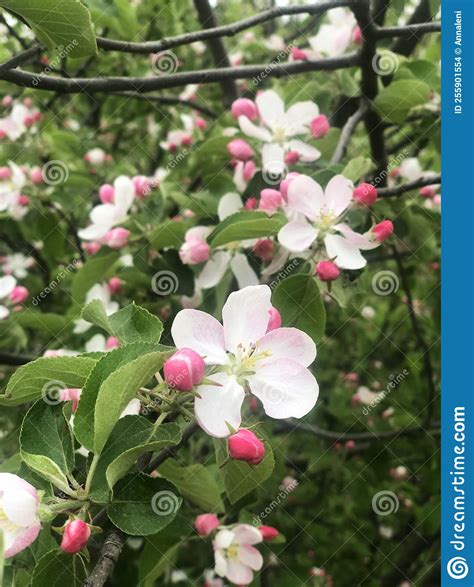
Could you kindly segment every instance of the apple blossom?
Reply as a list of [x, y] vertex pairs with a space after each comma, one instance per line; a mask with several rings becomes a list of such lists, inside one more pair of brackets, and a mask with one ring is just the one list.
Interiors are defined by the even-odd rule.
[[281, 327], [282, 323], [282, 319], [280, 313], [276, 308], [272, 307], [271, 309], [270, 307], [269, 314], [270, 318], [267, 327], [267, 333], [272, 331]]
[[10, 294], [10, 299], [13, 304], [20, 304], [24, 302], [28, 297], [29, 296], [29, 292], [27, 288], [23, 286], [16, 286], [12, 291]]
[[59, 399], [64, 402], [69, 401], [73, 401], [72, 409], [74, 413], [77, 409], [77, 408], [81, 393], [82, 390], [79, 388], [66, 388], [59, 391]]
[[318, 32], [315, 36], [308, 39], [311, 47], [317, 56], [324, 55], [335, 57], [343, 54], [349, 46], [352, 40], [354, 29], [357, 23], [355, 18], [351, 10], [344, 8], [335, 8], [327, 12], [328, 24], [323, 24], [319, 27]]
[[300, 161], [301, 157], [298, 151], [292, 150], [294, 151], [288, 151], [285, 155], [284, 159], [284, 163], [288, 165], [294, 165]]
[[164, 373], [164, 377], [169, 387], [181, 391], [190, 391], [194, 386], [199, 384], [203, 380], [205, 372], [205, 363], [201, 356], [193, 350], [186, 348], [182, 348], [173, 354], [170, 358], [165, 361], [163, 369]]
[[28, 257], [21, 253], [13, 253], [13, 254], [4, 256], [1, 261], [2, 267], [4, 273], [13, 275], [19, 279], [26, 278], [28, 274], [28, 270], [33, 266], [35, 262], [32, 257]]
[[231, 107], [231, 111], [233, 118], [238, 119], [241, 115], [245, 116], [251, 120], [254, 120], [258, 118], [258, 109], [256, 105], [252, 100], [245, 98], [239, 98], [232, 103]]
[[76, 554], [85, 547], [91, 534], [91, 529], [87, 523], [80, 519], [76, 519], [67, 522], [62, 539], [60, 547], [63, 552], [70, 554]]
[[270, 239], [259, 239], [252, 248], [252, 252], [258, 257], [264, 261], [269, 261], [273, 258], [274, 246], [274, 242]]
[[279, 532], [276, 528], [269, 526], [263, 525], [258, 527], [258, 529], [262, 535], [264, 541], [271, 541], [278, 537], [280, 533]]
[[117, 337], [113, 336], [109, 336], [106, 340], [105, 346], [105, 350], [111, 350], [115, 348], [117, 348], [121, 346], [120, 340]]
[[[360, 269], [366, 265], [366, 261], [359, 250], [369, 250], [377, 247], [379, 243], [367, 237], [353, 231], [348, 225], [341, 222], [343, 216], [352, 203], [353, 185], [350, 180], [341, 175], [334, 176], [328, 183], [324, 192], [319, 184], [309, 177], [304, 175], [300, 175], [292, 180], [288, 187], [287, 204], [287, 214], [290, 213], [290, 221], [279, 231], [278, 240], [288, 250], [294, 252], [302, 252], [311, 248], [314, 242], [324, 244], [328, 257], [334, 260], [337, 266], [343, 269]], [[294, 217], [294, 213], [298, 213], [299, 217]]]
[[148, 195], [150, 191], [150, 183], [148, 177], [143, 175], [133, 176], [132, 180], [135, 190], [135, 196], [140, 199], [142, 199]]
[[103, 164], [106, 160], [106, 154], [104, 150], [100, 148], [94, 148], [87, 152], [84, 157], [85, 161], [92, 165], [99, 165]]
[[5, 95], [2, 99], [2, 103], [1, 101], [2, 106], [6, 108], [12, 105], [13, 101], [13, 99], [11, 95]]
[[247, 389], [260, 399], [268, 416], [275, 418], [302, 417], [314, 407], [318, 396], [318, 383], [307, 367], [313, 362], [316, 356], [316, 346], [307, 334], [296, 328], [278, 328], [267, 333], [271, 307], [271, 289], [265, 285], [247, 287], [230, 294], [222, 310], [223, 325], [205, 312], [189, 309], [181, 310], [176, 316], [170, 331], [177, 349], [191, 348], [204, 358], [207, 365], [214, 365], [214, 373], [208, 377], [213, 384], [202, 384], [197, 387], [198, 396], [195, 400], [195, 411], [198, 424], [212, 436], [225, 437], [229, 435], [229, 425], [234, 429], [239, 429], [241, 422], [241, 408]]
[[38, 516], [39, 497], [37, 491], [32, 485], [16, 475], [9, 473], [0, 473], [0, 529], [3, 533], [4, 546], [6, 558], [12, 557], [29, 546], [38, 536], [41, 526]]
[[286, 176], [284, 180], [282, 180], [279, 186], [279, 190], [285, 202], [287, 201], [288, 191], [289, 186], [292, 181], [301, 174], [297, 173], [299, 172], [291, 172], [286, 175]]
[[401, 465], [394, 468], [391, 468], [389, 472], [390, 476], [396, 480], [405, 480], [409, 477], [409, 473], [408, 469], [404, 466]]
[[281, 194], [278, 190], [267, 188], [268, 189], [263, 189], [260, 193], [259, 209], [265, 211], [269, 213], [273, 213], [277, 211], [279, 207], [281, 207], [283, 203], [283, 199]]
[[387, 239], [393, 234], [394, 230], [393, 223], [389, 220], [384, 220], [376, 225], [372, 228], [371, 232], [376, 242], [383, 242]]
[[263, 559], [261, 554], [253, 545], [261, 543], [263, 539], [261, 534], [258, 529], [246, 524], [240, 524], [229, 529], [225, 527], [217, 533], [213, 542], [215, 562], [215, 572], [221, 577], [225, 577], [232, 583], [236, 585], [247, 585], [251, 583], [253, 579], [253, 571], [257, 571], [261, 569], [263, 565]]
[[182, 262], [185, 264], [193, 265], [203, 263], [209, 259], [211, 252], [209, 244], [205, 240], [212, 230], [210, 227], [198, 226], [190, 229], [186, 232], [184, 242], [179, 251], [179, 255]]
[[227, 144], [227, 149], [230, 155], [241, 161], [245, 161], [252, 158], [254, 154], [252, 149], [248, 142], [243, 139], [235, 139]]
[[330, 129], [330, 124], [327, 117], [324, 115], [319, 115], [311, 121], [310, 126], [311, 133], [313, 137], [318, 139], [326, 136]]
[[220, 524], [218, 517], [212, 513], [208, 513], [199, 515], [195, 518], [194, 525], [197, 533], [201, 536], [207, 536], [217, 528]]
[[352, 36], [352, 40], [355, 45], [359, 45], [362, 44], [363, 38], [362, 32], [359, 26], [356, 26], [353, 31]]
[[114, 249], [119, 249], [127, 246], [129, 237], [130, 235], [130, 231], [122, 227], [118, 227], [110, 230], [102, 237], [102, 243]]
[[4, 178], [0, 179], [0, 212], [7, 212], [14, 217], [21, 216], [24, 212], [21, 211], [21, 205], [19, 201], [22, 193], [22, 190], [26, 183], [27, 179], [24, 171], [20, 167], [10, 161], [8, 168], [10, 173], [3, 171]]
[[78, 231], [78, 236], [82, 239], [89, 241], [99, 241], [116, 225], [123, 222], [127, 217], [128, 212], [133, 203], [135, 196], [135, 187], [131, 179], [125, 176], [120, 176], [115, 179], [113, 186], [114, 194], [114, 202], [99, 205], [93, 208], [90, 214], [91, 224], [86, 228]]
[[316, 273], [321, 281], [330, 282], [335, 280], [339, 277], [340, 273], [340, 269], [338, 268], [336, 264], [330, 261], [320, 261], [316, 266]]
[[97, 253], [101, 248], [101, 244], [96, 242], [91, 242], [89, 243], [85, 243], [83, 244], [83, 248], [87, 254], [92, 256], [93, 255]]
[[360, 205], [367, 206], [372, 206], [376, 201], [378, 196], [376, 188], [372, 184], [366, 183], [360, 183], [354, 190], [353, 194], [353, 198], [356, 203]]
[[207, 123], [205, 119], [201, 117], [196, 117], [195, 122], [196, 127], [201, 130], [205, 130], [207, 127]]
[[245, 429], [240, 429], [240, 430], [228, 437], [228, 448], [230, 458], [234, 460], [241, 460], [253, 465], [257, 465], [261, 463], [265, 455], [265, 447], [263, 443], [251, 430]]
[[113, 277], [108, 280], [107, 285], [108, 288], [111, 294], [113, 294], [118, 293], [121, 289], [123, 285], [124, 282], [118, 277]]
[[291, 56], [293, 60], [298, 61], [298, 60], [305, 61], [309, 59], [310, 58], [310, 54], [309, 52], [304, 50], [297, 47], [292, 47], [291, 52]]
[[239, 116], [238, 120], [240, 128], [245, 135], [258, 139], [263, 142], [262, 153], [262, 159], [264, 171], [281, 173], [284, 169], [285, 152], [293, 151], [299, 154], [301, 161], [310, 162], [317, 160], [321, 155], [319, 150], [301, 140], [292, 137], [303, 135], [309, 135], [309, 126], [312, 120], [319, 115], [319, 109], [317, 105], [309, 101], [296, 103], [285, 112], [284, 103], [277, 93], [272, 90], [268, 90], [257, 94], [256, 103], [260, 116], [262, 126], [257, 126], [245, 115]]
[[103, 205], [104, 204], [113, 203], [114, 199], [114, 189], [112, 185], [108, 184], [103, 184], [99, 189], [99, 197]]
[[[9, 275], [4, 276], [0, 277], [0, 300], [7, 298], [10, 298], [17, 285], [17, 281], [13, 276]], [[0, 320], [7, 318], [10, 312], [6, 306], [0, 304]]]

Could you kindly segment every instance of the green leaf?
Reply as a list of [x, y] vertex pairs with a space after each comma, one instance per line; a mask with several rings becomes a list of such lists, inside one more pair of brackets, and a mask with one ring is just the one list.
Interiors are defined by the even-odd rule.
[[112, 373], [101, 385], [98, 393], [95, 407], [94, 450], [96, 454], [100, 453], [122, 412], [130, 401], [135, 395], [139, 388], [146, 384], [150, 379], [162, 366], [166, 358], [170, 356], [169, 352], [159, 351], [145, 354], [122, 366]]
[[153, 478], [142, 473], [128, 475], [115, 485], [113, 502], [108, 509], [108, 518], [120, 529], [130, 535], [145, 536], [158, 533], [172, 521], [181, 506], [182, 500], [176, 487], [167, 480], [159, 478]]
[[72, 296], [75, 301], [81, 304], [84, 302], [87, 293], [93, 285], [107, 278], [114, 270], [114, 263], [119, 259], [119, 252], [112, 252], [102, 255], [97, 255], [88, 260], [75, 275], [72, 282]]
[[97, 50], [94, 32], [89, 11], [79, 0], [0, 0], [0, 5], [9, 10], [21, 16], [33, 30], [38, 39], [49, 49], [62, 47], [62, 51], [71, 57], [84, 57], [96, 54]]
[[21, 455], [26, 464], [40, 475], [64, 491], [69, 492], [67, 477], [74, 468], [74, 461], [73, 442], [69, 425], [63, 414], [63, 404], [50, 405], [43, 400], [38, 400], [30, 409], [24, 418], [20, 434]]
[[430, 88], [425, 82], [415, 79], [401, 80], [395, 81], [381, 91], [375, 99], [374, 104], [383, 119], [395, 123], [403, 123], [409, 112], [413, 107], [427, 102], [430, 92]]
[[152, 246], [157, 249], [169, 248], [179, 248], [183, 242], [185, 233], [188, 227], [185, 223], [169, 220], [157, 225], [152, 232], [150, 236], [150, 241]]
[[159, 474], [175, 484], [184, 498], [199, 506], [203, 511], [220, 513], [225, 511], [220, 494], [220, 490], [215, 478], [212, 474], [209, 469], [200, 464], [194, 464], [186, 467], [182, 467], [169, 460], [159, 466]]
[[83, 319], [102, 328], [112, 335], [117, 337], [124, 344], [136, 342], [154, 342], [158, 343], [161, 337], [163, 326], [162, 322], [144, 308], [137, 306], [133, 303], [123, 308], [110, 316], [107, 316], [103, 303], [97, 299], [92, 301], [84, 307], [81, 315]]
[[[268, 441], [265, 446], [265, 456], [262, 462], [258, 465], [254, 466], [245, 462], [233, 460], [227, 462], [227, 444], [225, 440], [219, 439], [215, 439], [216, 460], [223, 479], [226, 492], [230, 502], [234, 504], [251, 492], [259, 487], [271, 474], [275, 466], [275, 462], [273, 452]], [[262, 436], [261, 432], [256, 432], [258, 436]]]
[[255, 211], [242, 211], [231, 215], [221, 222], [218, 225], [208, 237], [208, 241], [212, 247], [217, 247], [231, 242], [255, 238], [275, 236], [286, 222], [286, 218], [280, 214], [269, 217], [265, 212]]
[[357, 182], [365, 176], [370, 170], [372, 166], [372, 162], [370, 158], [367, 158], [363, 156], [359, 156], [351, 160], [350, 160], [342, 172], [342, 175], [347, 178], [354, 182]]
[[66, 585], [69, 587], [80, 587], [86, 578], [86, 574], [84, 565], [79, 557], [72, 556], [56, 549], [47, 553], [40, 558], [34, 568], [30, 587], [63, 587]]
[[157, 346], [150, 343], [133, 343], [113, 350], [107, 353], [96, 363], [94, 367], [82, 388], [82, 392], [74, 420], [74, 433], [79, 442], [89, 450], [94, 451], [94, 415], [96, 402], [100, 387], [107, 377], [123, 365], [144, 354], [153, 351]]
[[314, 278], [308, 275], [294, 275], [284, 279], [278, 284], [273, 293], [272, 298], [273, 305], [278, 309], [282, 316], [283, 325], [299, 328], [305, 332], [317, 342], [322, 338], [325, 328], [326, 316], [325, 309], [318, 286]]
[[160, 449], [166, 446], [176, 445], [181, 437], [181, 431], [178, 425], [174, 423], [160, 425], [156, 430], [152, 422], [141, 416], [131, 415], [120, 419], [115, 426], [100, 456], [95, 472], [91, 489], [91, 499], [95, 502], [107, 503], [110, 491], [118, 480], [127, 474], [135, 462], [142, 454]]
[[13, 317], [13, 321], [25, 328], [42, 331], [53, 336], [60, 333], [64, 329], [68, 322], [67, 318], [63, 315], [52, 313], [47, 313], [33, 310], [29, 308], [26, 308], [21, 311], [14, 314]]
[[2, 403], [10, 405], [17, 405], [35, 400], [42, 396], [53, 397], [60, 389], [71, 388], [82, 388], [85, 383], [86, 379], [96, 363], [95, 359], [79, 356], [75, 357], [64, 356], [60, 357], [42, 357], [21, 367], [13, 374], [8, 383], [5, 395], [1, 397]]

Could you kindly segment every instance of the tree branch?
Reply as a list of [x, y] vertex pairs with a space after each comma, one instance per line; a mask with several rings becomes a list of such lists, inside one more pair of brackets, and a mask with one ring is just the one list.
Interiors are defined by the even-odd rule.
[[189, 108], [206, 115], [214, 119], [218, 117], [217, 113], [204, 106], [195, 102], [178, 98], [173, 96], [153, 95], [146, 95], [133, 92], [118, 92], [109, 95], [113, 95], [132, 98], [147, 102], [154, 102], [166, 105], [177, 105]]
[[357, 126], [367, 113], [368, 108], [368, 104], [366, 100], [362, 99], [358, 110], [351, 116], [347, 120], [342, 130], [338, 143], [331, 160], [331, 164], [337, 164], [342, 160], [346, 153], [349, 142]]
[[31, 59], [37, 57], [44, 49], [39, 45], [35, 45], [15, 55], [6, 61], [0, 64], [0, 73], [13, 69], [27, 62]]
[[401, 196], [408, 192], [430, 185], [436, 185], [441, 184], [441, 175], [435, 175], [437, 176], [426, 177], [404, 184], [398, 186], [386, 188], [381, 188], [377, 190], [379, 197], [384, 198], [384, 197]]
[[36, 359], [32, 356], [23, 355], [19, 355], [7, 352], [0, 351], [0, 364], [3, 365], [20, 366], [28, 363]]
[[441, 32], [441, 24], [438, 22], [428, 22], [426, 23], [414, 24], [397, 27], [388, 27], [378, 28], [376, 34], [378, 39], [398, 37], [409, 37], [435, 32]]

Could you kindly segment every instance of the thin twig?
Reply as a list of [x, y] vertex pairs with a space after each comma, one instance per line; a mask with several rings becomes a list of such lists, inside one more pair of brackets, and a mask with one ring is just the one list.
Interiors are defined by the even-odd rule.
[[13, 69], [27, 62], [31, 59], [37, 57], [38, 54], [42, 52], [42, 47], [38, 45], [33, 46], [15, 55], [6, 61], [0, 64], [0, 73]]
[[213, 118], [217, 118], [219, 114], [202, 105], [193, 101], [185, 100], [172, 96], [141, 94], [133, 92], [117, 92], [109, 95], [121, 96], [148, 102], [154, 102], [166, 105], [177, 105], [189, 108]]
[[367, 101], [362, 99], [358, 110], [351, 116], [348, 119], [342, 130], [336, 149], [331, 160], [331, 164], [337, 164], [342, 160], [346, 153], [349, 141], [357, 126], [367, 113], [368, 107]]
[[428, 22], [426, 23], [414, 24], [397, 27], [389, 27], [377, 28], [376, 35], [378, 39], [398, 37], [409, 37], [431, 33], [441, 32], [441, 24], [438, 22]]
[[434, 175], [436, 176], [424, 177], [419, 179], [408, 183], [393, 187], [385, 188], [381, 188], [377, 190], [379, 197], [384, 197], [401, 196], [408, 192], [427, 186], [432, 185], [437, 185], [441, 184], [441, 175]]

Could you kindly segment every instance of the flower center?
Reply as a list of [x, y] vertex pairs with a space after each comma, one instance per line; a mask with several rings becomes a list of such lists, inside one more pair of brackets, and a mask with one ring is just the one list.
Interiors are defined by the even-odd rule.
[[237, 558], [238, 554], [238, 547], [234, 545], [230, 545], [226, 550], [226, 558], [230, 559]]
[[259, 352], [256, 345], [251, 345], [250, 348], [245, 349], [239, 345], [239, 347], [236, 354], [228, 353], [229, 363], [225, 370], [231, 375], [235, 376], [237, 380], [241, 379], [245, 379], [249, 376], [255, 374], [255, 367], [258, 361], [271, 356], [271, 352], [267, 351]]
[[332, 231], [332, 227], [336, 221], [337, 217], [331, 212], [321, 213], [319, 217], [314, 223], [315, 228], [317, 228], [319, 233], [321, 237], [323, 237]]
[[4, 510], [0, 507], [0, 528], [4, 531], [9, 532], [11, 533], [16, 531], [19, 527], [14, 523], [9, 520], [5, 514]]
[[274, 142], [281, 144], [281, 143], [285, 142], [286, 138], [286, 130], [282, 127], [275, 127], [273, 131], [273, 138]]

